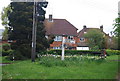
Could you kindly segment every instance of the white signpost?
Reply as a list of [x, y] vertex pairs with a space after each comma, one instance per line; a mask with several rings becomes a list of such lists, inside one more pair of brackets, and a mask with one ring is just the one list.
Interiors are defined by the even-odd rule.
[[65, 48], [64, 46], [65, 42], [65, 37], [63, 35], [62, 40], [62, 56], [61, 60], [64, 60], [64, 56]]

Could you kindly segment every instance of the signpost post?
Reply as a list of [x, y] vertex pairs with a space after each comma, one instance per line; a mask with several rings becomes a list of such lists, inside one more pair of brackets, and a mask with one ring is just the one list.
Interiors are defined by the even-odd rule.
[[62, 38], [62, 55], [61, 60], [65, 60], [64, 59], [65, 47], [64, 48], [65, 44], [65, 35], [63, 33]]

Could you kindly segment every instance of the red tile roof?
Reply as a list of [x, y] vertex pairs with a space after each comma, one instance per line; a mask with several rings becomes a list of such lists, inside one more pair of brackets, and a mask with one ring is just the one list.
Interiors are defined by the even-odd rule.
[[77, 36], [77, 30], [79, 30], [75, 27], [69, 22], [65, 19], [53, 19], [53, 21], [51, 22], [47, 20], [49, 19], [46, 19], [44, 23], [45, 24], [46, 34], [47, 35], [61, 35], [65, 34], [63, 35], [73, 36]]

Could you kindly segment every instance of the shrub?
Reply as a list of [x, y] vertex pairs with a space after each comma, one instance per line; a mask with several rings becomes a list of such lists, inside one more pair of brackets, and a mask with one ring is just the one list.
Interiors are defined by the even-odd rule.
[[120, 55], [120, 51], [118, 50], [112, 50], [108, 49], [106, 51], [108, 56], [109, 55]]
[[[25, 60], [26, 58], [24, 56], [23, 57], [19, 51], [14, 51], [12, 50], [9, 54], [7, 58], [7, 59], [11, 60]], [[14, 56], [14, 59], [13, 58]]]
[[13, 53], [13, 50], [6, 50], [8, 51], [2, 50], [2, 56], [7, 56]]
[[43, 56], [45, 57], [41, 57], [40, 60], [40, 64], [46, 66], [47, 67], [58, 66], [65, 67], [72, 66], [76, 66], [80, 65], [80, 66], [84, 63], [85, 64], [89, 63], [88, 64], [92, 62], [98, 63], [99, 62], [100, 63], [104, 61], [104, 59], [97, 59], [93, 58], [81, 57], [66, 57], [64, 61], [63, 62], [60, 58], [56, 58], [51, 56]]
[[58, 66], [67, 66], [65, 62], [66, 61], [62, 61], [59, 59], [58, 58], [56, 59], [53, 57], [44, 57], [40, 58], [40, 64], [41, 64], [47, 67]]
[[[98, 50], [99, 51], [93, 50], [65, 50], [65, 55], [85, 55], [83, 54], [88, 55], [86, 54], [93, 55], [97, 55], [102, 53]], [[50, 50], [49, 52], [48, 50], [48, 54], [61, 55], [62, 51], [63, 50]]]
[[10, 44], [3, 44], [2, 46], [2, 50], [6, 51], [11, 49]]

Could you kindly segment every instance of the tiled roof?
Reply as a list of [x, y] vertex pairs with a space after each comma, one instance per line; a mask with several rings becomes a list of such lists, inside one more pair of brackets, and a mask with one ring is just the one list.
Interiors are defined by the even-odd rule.
[[69, 22], [65, 19], [53, 19], [53, 21], [52, 22], [47, 19], [46, 19], [44, 23], [45, 24], [46, 34], [47, 35], [61, 35], [65, 34], [63, 35], [73, 36], [77, 36], [77, 30], [79, 30], [75, 27]]

